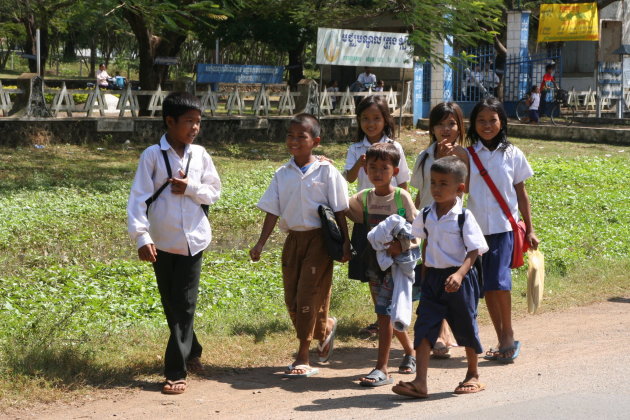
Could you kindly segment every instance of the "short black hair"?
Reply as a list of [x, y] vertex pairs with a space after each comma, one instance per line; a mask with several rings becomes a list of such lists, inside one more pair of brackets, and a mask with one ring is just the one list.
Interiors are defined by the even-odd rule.
[[197, 97], [187, 92], [171, 92], [164, 100], [162, 106], [162, 115], [165, 128], [166, 126], [166, 118], [170, 116], [176, 120], [185, 113], [191, 110], [196, 110], [202, 113], [201, 100]]
[[545, 71], [549, 71], [550, 70], [555, 69], [555, 64], [550, 64], [552, 63], [545, 65]]
[[311, 114], [306, 113], [302, 113], [296, 115], [291, 119], [290, 124], [298, 124], [304, 126], [308, 126], [310, 129], [310, 133], [314, 139], [315, 138], [320, 137], [321, 132], [321, 128], [319, 122], [316, 117]]
[[530, 92], [534, 92], [536, 89], [537, 87], [538, 89], [538, 84], [534, 84], [534, 86], [533, 84], [530, 90]]
[[455, 156], [446, 156], [435, 161], [430, 168], [431, 172], [435, 172], [448, 175], [450, 174], [454, 175], [455, 179], [458, 183], [464, 183], [468, 172], [466, 165], [459, 157]]
[[400, 160], [401, 156], [398, 150], [393, 143], [388, 142], [386, 143], [377, 143], [369, 147], [366, 153], [366, 162], [371, 159], [378, 160], [390, 161], [394, 167], [398, 167]]

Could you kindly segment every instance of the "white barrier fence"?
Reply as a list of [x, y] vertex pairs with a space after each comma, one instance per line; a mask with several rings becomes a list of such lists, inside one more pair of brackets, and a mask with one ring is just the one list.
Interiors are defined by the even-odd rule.
[[[289, 87], [279, 92], [270, 93], [263, 84], [256, 92], [243, 92], [236, 86], [230, 91], [212, 91], [209, 86], [206, 91], [196, 92], [200, 98], [204, 116], [208, 117], [221, 116], [266, 117], [270, 115], [293, 115], [300, 112], [308, 112], [322, 116], [355, 114], [355, 104], [363, 97], [376, 94], [383, 95], [386, 99], [391, 112], [400, 112], [401, 95], [392, 89], [385, 92], [352, 92], [348, 89], [344, 92], [319, 92], [317, 83], [312, 83], [309, 88], [304, 109], [296, 109], [296, 100], [302, 93], [290, 91]], [[44, 94], [53, 94], [52, 102], [48, 104], [54, 116], [61, 116], [65, 113], [67, 117], [79, 116], [91, 117], [96, 113], [101, 116], [118, 114], [119, 118], [136, 117], [141, 113], [138, 96], [150, 96], [147, 108], [151, 116], [162, 110], [163, 99], [171, 92], [162, 90], [160, 85], [156, 91], [132, 90], [129, 85], [125, 90], [117, 91], [102, 90], [97, 86], [92, 90], [78, 89], [67, 89], [64, 82], [61, 89], [45, 89]], [[10, 95], [25, 93], [19, 89], [5, 89], [0, 81], [0, 116], [7, 116], [13, 105]], [[405, 99], [403, 105], [403, 113], [411, 113], [411, 82], [407, 82]], [[87, 101], [83, 104], [76, 104], [72, 96], [76, 94], [88, 94]], [[111, 103], [114, 97], [117, 102], [113, 112]]]

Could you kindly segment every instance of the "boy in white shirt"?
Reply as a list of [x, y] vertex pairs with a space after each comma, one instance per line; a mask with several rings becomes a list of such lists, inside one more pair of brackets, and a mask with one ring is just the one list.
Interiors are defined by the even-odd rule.
[[203, 369], [200, 358], [202, 350], [193, 329], [193, 323], [198, 291], [203, 250], [210, 244], [211, 230], [207, 215], [207, 207], [217, 201], [220, 195], [221, 183], [211, 158], [202, 146], [192, 144], [200, 129], [201, 117], [201, 104], [198, 98], [188, 93], [177, 92], [167, 96], [163, 103], [163, 120], [167, 129], [157, 145], [149, 146], [141, 155], [128, 202], [128, 229], [131, 239], [137, 242], [139, 260], [152, 262], [162, 303], [170, 331], [170, 336], [164, 357], [166, 382], [161, 392], [169, 394], [182, 394], [187, 388], [187, 371], [199, 372]]
[[529, 106], [529, 123], [535, 124], [538, 123], [539, 119], [540, 92], [538, 85], [533, 85], [531, 89], [530, 96], [527, 102]]
[[320, 144], [320, 125], [316, 118], [308, 114], [298, 114], [291, 121], [286, 140], [287, 147], [292, 159], [277, 170], [268, 188], [258, 203], [258, 207], [266, 213], [260, 238], [250, 252], [251, 261], [259, 261], [265, 244], [280, 217], [280, 229], [288, 234], [282, 252], [282, 268], [285, 302], [299, 341], [299, 347], [295, 361], [286, 370], [282, 376], [293, 378], [307, 377], [318, 373], [318, 369], [310, 366], [309, 347], [313, 339], [319, 340], [318, 352], [320, 362], [327, 362], [332, 354], [337, 320], [328, 316], [332, 284], [333, 262], [326, 249], [318, 209], [319, 205], [327, 205], [332, 209], [344, 239], [342, 263], [350, 259], [350, 244], [344, 212], [348, 207], [347, 183], [335, 167], [327, 160], [318, 160], [311, 152]]
[[422, 291], [422, 297], [417, 312], [418, 316], [414, 328], [414, 344], [418, 364], [416, 378], [410, 382], [400, 382], [392, 388], [394, 393], [415, 398], [424, 398], [428, 397], [427, 374], [430, 352], [437, 340], [443, 319], [447, 320], [459, 345], [465, 346], [468, 368], [465, 379], [455, 389], [455, 394], [467, 394], [482, 391], [486, 387], [479, 382], [478, 365], [478, 356], [483, 350], [478, 336], [477, 307], [481, 289], [477, 269], [474, 265], [477, 257], [488, 250], [484, 236], [472, 213], [462, 207], [460, 194], [464, 192], [467, 167], [457, 156], [449, 156], [437, 160], [431, 167], [431, 193], [435, 202], [429, 207], [425, 207], [413, 222], [412, 233], [419, 238], [426, 239], [423, 248], [424, 257]]

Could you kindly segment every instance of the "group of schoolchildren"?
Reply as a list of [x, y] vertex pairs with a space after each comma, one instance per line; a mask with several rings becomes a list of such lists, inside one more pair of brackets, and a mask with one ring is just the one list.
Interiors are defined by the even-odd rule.
[[[338, 320], [329, 314], [333, 269], [317, 208], [322, 205], [330, 207], [343, 238], [343, 256], [337, 261], [358, 263], [368, 283], [377, 318], [378, 354], [375, 369], [359, 379], [361, 386], [375, 387], [394, 383], [387, 367], [392, 339], [396, 335], [405, 352], [399, 373], [417, 375], [413, 381], [401, 381], [391, 389], [397, 394], [415, 398], [428, 397], [427, 372], [431, 351], [456, 344], [465, 347], [468, 367], [464, 380], [454, 389], [457, 394], [477, 393], [486, 387], [480, 382], [477, 360], [483, 349], [479, 339], [477, 321], [478, 299], [484, 296], [497, 336], [497, 344], [486, 352], [484, 358], [510, 364], [520, 353], [520, 343], [515, 340], [511, 322], [511, 264], [513, 241], [512, 226], [482, 178], [487, 170], [517, 221], [520, 214], [526, 226], [526, 239], [534, 249], [539, 243], [532, 226], [530, 206], [524, 182], [534, 174], [522, 152], [507, 140], [507, 116], [500, 102], [490, 97], [478, 103], [472, 111], [466, 137], [463, 115], [456, 103], [442, 103], [431, 109], [430, 122], [431, 145], [418, 156], [411, 176], [401, 145], [394, 140], [394, 123], [386, 102], [380, 96], [368, 96], [357, 107], [358, 137], [349, 149], [343, 174], [326, 158], [312, 154], [321, 141], [319, 123], [313, 115], [299, 114], [291, 120], [285, 141], [291, 159], [278, 169], [257, 206], [266, 214], [259, 239], [250, 251], [251, 261], [258, 261], [276, 224], [287, 234], [281, 256], [285, 303], [299, 343], [295, 359], [282, 373], [285, 378], [305, 378], [319, 373], [310, 360], [311, 341], [316, 340], [319, 363], [331, 360]], [[202, 371], [201, 356], [202, 348], [194, 334], [193, 325], [203, 250], [209, 245], [211, 234], [206, 209], [220, 197], [221, 184], [213, 162], [203, 147], [192, 144], [200, 129], [201, 107], [197, 97], [184, 93], [172, 93], [163, 102], [163, 115], [166, 131], [159, 143], [143, 151], [128, 202], [128, 231], [137, 244], [139, 259], [152, 262], [171, 335], [166, 348], [163, 393], [180, 394], [187, 389], [187, 374]], [[411, 319], [411, 282], [420, 289], [413, 343], [406, 329]], [[349, 198], [347, 183], [358, 180], [358, 192]], [[415, 202], [407, 190], [408, 182], [419, 190]], [[482, 171], [471, 161], [474, 153], [484, 165]], [[346, 218], [355, 222], [351, 239]], [[468, 208], [463, 208], [463, 194], [468, 193]], [[363, 243], [363, 249], [353, 249], [351, 243]]]

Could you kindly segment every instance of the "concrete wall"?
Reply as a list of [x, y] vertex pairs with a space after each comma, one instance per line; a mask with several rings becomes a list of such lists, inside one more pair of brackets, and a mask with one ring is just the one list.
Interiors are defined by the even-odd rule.
[[[156, 143], [164, 132], [162, 118], [69, 118], [47, 119], [24, 119], [0, 118], [0, 146], [21, 146], [57, 144], [81, 144], [105, 142], [121, 144], [128, 140], [134, 143]], [[199, 144], [218, 142], [272, 141], [284, 142], [291, 116], [274, 116], [267, 119], [260, 119], [232, 117], [204, 119], [198, 139]], [[322, 142], [354, 141], [357, 129], [354, 116], [321, 117], [322, 133]], [[403, 116], [403, 125], [411, 125], [411, 116]]]

